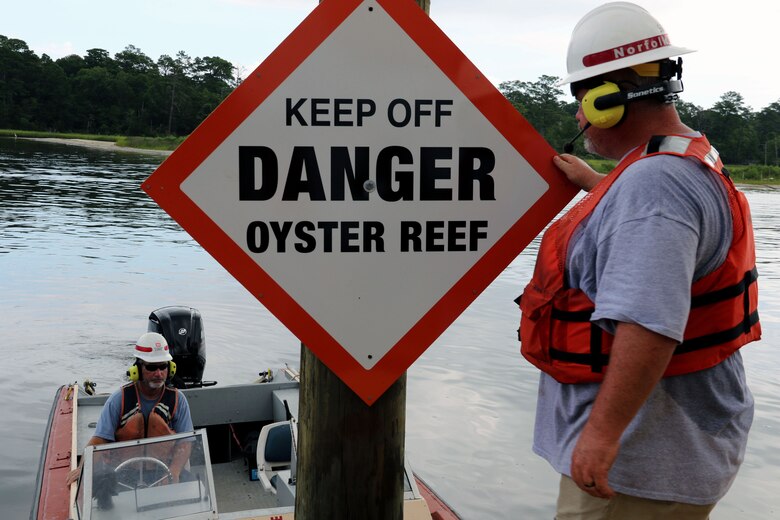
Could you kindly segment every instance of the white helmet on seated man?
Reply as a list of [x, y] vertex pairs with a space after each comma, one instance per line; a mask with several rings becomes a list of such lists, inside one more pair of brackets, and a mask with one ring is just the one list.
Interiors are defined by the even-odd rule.
[[147, 332], [140, 337], [135, 346], [134, 353], [135, 357], [147, 363], [159, 363], [169, 361], [173, 359], [169, 351], [169, 347], [167, 341], [161, 334], [153, 332]]
[[[133, 382], [143, 382], [151, 389], [156, 390], [162, 387], [168, 379], [172, 378], [176, 372], [176, 363], [172, 359], [167, 341], [161, 334], [153, 332], [147, 332], [140, 337], [134, 348], [135, 363], [127, 371], [128, 378]], [[155, 374], [158, 369], [166, 371], [165, 377], [160, 377]], [[144, 377], [143, 372], [145, 367], [154, 377]]]

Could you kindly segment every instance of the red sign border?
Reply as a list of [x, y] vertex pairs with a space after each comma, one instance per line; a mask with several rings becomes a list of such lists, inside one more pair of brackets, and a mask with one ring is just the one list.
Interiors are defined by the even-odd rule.
[[[324, 0], [223, 102], [142, 185], [142, 189], [151, 197], [344, 382], [369, 405], [376, 401], [473, 301], [572, 198], [577, 191], [551, 163], [555, 152], [506, 99], [412, 0]], [[204, 213], [181, 189], [182, 182], [318, 47], [322, 44], [353, 11], [363, 5], [369, 8], [374, 3], [380, 5], [421, 49], [548, 183], [550, 188], [494, 245], [391, 349], [372, 369], [366, 370], [322, 327]]]

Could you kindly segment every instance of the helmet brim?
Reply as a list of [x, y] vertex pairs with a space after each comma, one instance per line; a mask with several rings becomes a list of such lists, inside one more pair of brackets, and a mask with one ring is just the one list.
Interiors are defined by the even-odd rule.
[[568, 75], [561, 80], [556, 86], [560, 86], [595, 77], [611, 72], [632, 66], [661, 60], [695, 52], [695, 50], [682, 47], [670, 46], [666, 46], [661, 48], [638, 54], [625, 58], [603, 63], [582, 69]]

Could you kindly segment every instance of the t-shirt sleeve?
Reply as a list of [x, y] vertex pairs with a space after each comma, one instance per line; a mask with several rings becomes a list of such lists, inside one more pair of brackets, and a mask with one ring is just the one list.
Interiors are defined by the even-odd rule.
[[661, 215], [654, 215], [622, 223], [601, 247], [608, 253], [600, 279], [595, 302], [596, 310], [591, 318], [601, 325], [611, 329], [609, 321], [634, 323], [659, 334], [681, 341], [690, 309], [690, 288], [695, 266], [698, 235], [690, 226]]
[[191, 417], [189, 405], [187, 400], [183, 393], [179, 392], [177, 408], [173, 418], [172, 425], [173, 430], [178, 433], [194, 431], [194, 429]]
[[94, 435], [111, 442], [115, 441], [115, 433], [118, 427], [119, 419], [121, 412], [122, 389], [113, 393], [107, 400], [98, 419]]
[[590, 224], [573, 265], [578, 272], [578, 286], [594, 296], [595, 309], [592, 320], [613, 334], [616, 322], [634, 323], [677, 341], [682, 341], [690, 307], [690, 290], [692, 282], [721, 263], [726, 255], [730, 241], [730, 214], [720, 181], [698, 163], [677, 157], [660, 156], [639, 161], [630, 166], [617, 181], [594, 213], [594, 226]]

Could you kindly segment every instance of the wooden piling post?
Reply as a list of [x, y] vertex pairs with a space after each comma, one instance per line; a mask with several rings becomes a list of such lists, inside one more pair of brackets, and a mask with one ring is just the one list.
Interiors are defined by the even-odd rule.
[[297, 477], [295, 515], [296, 520], [333, 519], [352, 519], [403, 520], [403, 481], [405, 426], [406, 375], [398, 379], [372, 406], [368, 406], [306, 347], [301, 345], [301, 379], [298, 428]]
[[[296, 520], [319, 520], [324, 519], [403, 520], [403, 487], [406, 389], [406, 375], [401, 376], [371, 407], [367, 405], [305, 346], [301, 343], [301, 371], [297, 450], [297, 476], [295, 514]], [[415, 0], [426, 13], [430, 13], [430, 0]]]

